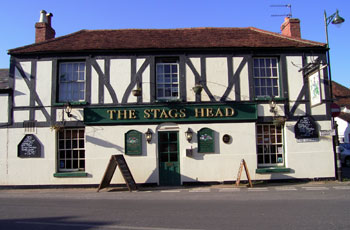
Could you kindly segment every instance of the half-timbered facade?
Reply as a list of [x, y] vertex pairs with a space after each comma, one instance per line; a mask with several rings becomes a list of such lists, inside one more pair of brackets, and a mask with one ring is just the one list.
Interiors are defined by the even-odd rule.
[[[334, 158], [331, 137], [318, 135], [319, 130], [328, 130], [332, 129], [329, 105], [329, 92], [326, 68], [316, 70], [319, 82], [318, 105], [312, 105], [309, 79], [304, 67], [326, 62], [326, 44], [300, 39], [299, 20], [287, 18], [282, 27], [282, 35], [254, 28], [129, 29], [121, 30], [84, 30], [54, 39], [55, 33], [51, 26], [51, 15], [44, 15], [43, 20], [36, 24], [36, 43], [8, 51], [11, 56], [9, 84], [14, 94], [7, 94], [8, 116], [2, 118], [0, 146], [0, 184], [5, 185], [36, 185], [99, 184], [112, 154], [123, 154], [137, 183], [146, 183], [162, 185], [178, 185], [191, 182], [214, 182], [235, 181], [241, 160], [246, 160], [252, 180], [307, 178], [334, 178]], [[111, 183], [124, 183], [118, 171]]]

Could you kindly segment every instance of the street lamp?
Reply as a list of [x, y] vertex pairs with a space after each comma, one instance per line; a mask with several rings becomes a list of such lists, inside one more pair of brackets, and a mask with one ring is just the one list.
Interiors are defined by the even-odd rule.
[[[330, 94], [331, 102], [333, 102], [333, 93], [332, 86], [331, 69], [330, 60], [329, 47], [328, 30], [328, 26], [330, 23], [335, 24], [339, 24], [344, 23], [345, 19], [339, 16], [339, 12], [337, 9], [336, 12], [331, 15], [327, 17], [326, 11], [324, 11], [324, 19], [325, 25], [327, 52], [326, 51], [328, 68], [329, 80]], [[333, 148], [335, 160], [336, 171], [336, 175], [337, 179], [341, 181], [341, 165], [338, 148], [338, 140], [337, 125], [332, 116], [332, 125], [336, 132], [335, 138], [333, 135]]]
[[331, 71], [330, 62], [329, 47], [328, 30], [328, 26], [330, 23], [335, 24], [342, 24], [345, 20], [345, 19], [339, 16], [339, 12], [337, 9], [337, 11], [328, 17], [327, 16], [326, 11], [324, 11], [325, 32], [326, 34], [327, 55], [328, 71], [330, 83], [330, 89], [331, 101], [333, 98], [332, 87]]

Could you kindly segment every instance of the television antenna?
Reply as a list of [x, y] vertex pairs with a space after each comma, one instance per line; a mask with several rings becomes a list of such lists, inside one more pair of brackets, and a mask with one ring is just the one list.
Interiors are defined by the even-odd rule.
[[286, 16], [290, 18], [292, 17], [292, 11], [291, 6], [292, 8], [291, 4], [288, 4], [284, 5], [270, 5], [270, 7], [285, 7], [289, 8], [289, 14], [274, 15], [270, 15], [273, 16]]

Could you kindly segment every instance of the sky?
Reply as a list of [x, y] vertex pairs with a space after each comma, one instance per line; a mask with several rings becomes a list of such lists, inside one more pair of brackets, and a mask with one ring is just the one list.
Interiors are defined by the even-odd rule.
[[301, 35], [303, 39], [326, 43], [324, 12], [326, 11], [327, 17], [339, 10], [339, 15], [346, 20], [340, 27], [329, 23], [328, 28], [330, 52], [332, 80], [350, 88], [350, 74], [345, 67], [350, 59], [348, 54], [350, 49], [350, 0], [244, 0], [116, 0], [61, 0], [57, 1], [49, 0], [1, 0], [0, 15], [0, 68], [9, 68], [9, 57], [7, 50], [34, 43], [35, 37], [34, 23], [38, 22], [41, 10], [53, 13], [52, 26], [56, 32], [56, 37], [66, 35], [84, 29], [115, 29], [138, 28], [180, 28], [203, 27], [254, 27], [273, 32], [280, 33], [280, 27], [286, 15], [290, 13], [290, 9], [286, 5], [290, 4], [292, 16], [301, 20]]

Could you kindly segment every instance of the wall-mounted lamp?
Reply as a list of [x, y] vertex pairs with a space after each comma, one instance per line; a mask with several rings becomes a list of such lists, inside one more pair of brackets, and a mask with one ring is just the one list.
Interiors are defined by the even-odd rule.
[[185, 133], [186, 138], [188, 142], [191, 142], [193, 136], [193, 132], [189, 127], [188, 129]]
[[275, 115], [277, 115], [277, 106], [274, 100], [272, 98], [269, 103], [270, 108], [270, 112], [274, 114]]
[[150, 130], [149, 128], [145, 134], [146, 139], [148, 143], [150, 143], [152, 139], [152, 135], [153, 135], [151, 128]]
[[64, 110], [68, 117], [72, 117], [71, 112], [72, 112], [72, 108], [69, 102], [68, 101], [65, 105], [65, 106]]

